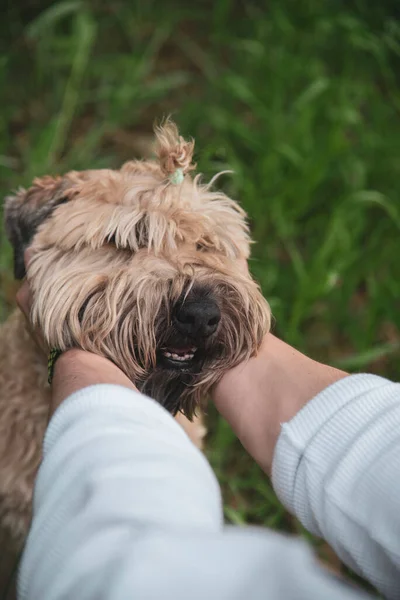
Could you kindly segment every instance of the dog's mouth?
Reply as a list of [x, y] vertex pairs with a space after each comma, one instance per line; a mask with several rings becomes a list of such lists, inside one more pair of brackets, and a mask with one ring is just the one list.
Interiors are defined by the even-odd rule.
[[159, 355], [158, 359], [159, 365], [163, 368], [185, 371], [190, 370], [199, 362], [200, 354], [199, 349], [195, 346], [186, 346], [184, 347], [166, 347], [159, 350]]

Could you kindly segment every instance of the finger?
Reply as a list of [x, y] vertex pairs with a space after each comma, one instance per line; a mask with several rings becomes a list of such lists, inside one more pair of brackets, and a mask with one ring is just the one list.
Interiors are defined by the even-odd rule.
[[26, 316], [28, 316], [30, 312], [32, 301], [30, 288], [28, 282], [25, 280], [22, 285], [17, 292], [16, 297], [16, 301], [19, 307]]
[[34, 253], [32, 248], [30, 247], [28, 247], [24, 252], [24, 259], [25, 267], [27, 268], [31, 260]]

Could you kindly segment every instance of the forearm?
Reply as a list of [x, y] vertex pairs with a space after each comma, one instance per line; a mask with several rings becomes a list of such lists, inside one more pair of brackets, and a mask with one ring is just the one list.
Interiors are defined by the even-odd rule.
[[312, 360], [269, 333], [265, 339], [257, 356], [227, 373], [216, 387], [213, 397], [217, 409], [230, 424], [244, 446], [265, 471], [270, 475], [274, 450], [281, 428], [281, 424], [288, 421], [310, 400], [329, 385], [345, 377], [346, 373]]

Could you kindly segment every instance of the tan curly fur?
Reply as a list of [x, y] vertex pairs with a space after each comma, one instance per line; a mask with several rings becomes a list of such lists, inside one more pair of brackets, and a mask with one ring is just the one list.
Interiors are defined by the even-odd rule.
[[[242, 264], [249, 255], [250, 240], [244, 212], [235, 201], [201, 181], [199, 175], [191, 177], [194, 142], [185, 142], [174, 124], [168, 121], [156, 130], [156, 161], [129, 161], [119, 170], [97, 170], [68, 173], [62, 177], [37, 179], [28, 191], [22, 190], [5, 201], [6, 230], [16, 253], [16, 272], [21, 272], [21, 252], [31, 242], [34, 254], [27, 275], [33, 292], [32, 319], [42, 329], [48, 346], [63, 349], [77, 346], [112, 359], [143, 390], [154, 397], [174, 414], [180, 410], [191, 419], [201, 401], [226, 370], [255, 354], [270, 325], [270, 311], [256, 284]], [[44, 360], [29, 337], [22, 316], [17, 312], [0, 328], [0, 526], [17, 545], [24, 539], [29, 522], [32, 486], [40, 460], [40, 448], [46, 424], [49, 389], [47, 385]], [[204, 342], [202, 362], [196, 371], [187, 373], [159, 368], [159, 352], [175, 334], [172, 315], [178, 303], [189, 301], [195, 295], [214, 298], [222, 317], [217, 331]], [[186, 421], [186, 428], [198, 443], [202, 435], [201, 424], [195, 429]], [[169, 177], [178, 168], [183, 170], [183, 182], [175, 186]]]

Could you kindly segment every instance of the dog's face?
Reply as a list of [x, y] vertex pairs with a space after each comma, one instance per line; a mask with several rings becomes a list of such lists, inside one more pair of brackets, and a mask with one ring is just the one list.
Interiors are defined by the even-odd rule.
[[[270, 324], [270, 309], [245, 267], [249, 252], [249, 240], [244, 213], [235, 202], [184, 174], [189, 168], [193, 146], [179, 138], [175, 126], [168, 125], [158, 133], [158, 162], [129, 162], [118, 171], [104, 170], [67, 173], [63, 178], [44, 178], [35, 181], [33, 187], [5, 200], [6, 229], [14, 247], [16, 276], [23, 276], [23, 251], [31, 242], [34, 252], [28, 274], [33, 293], [33, 319], [42, 328], [49, 346], [64, 349], [75, 346], [106, 356], [119, 365], [138, 387], [160, 402], [173, 413], [181, 410], [190, 417], [200, 400], [227, 369], [255, 354]], [[170, 172], [173, 176], [178, 167], [179, 181], [171, 182]]]

